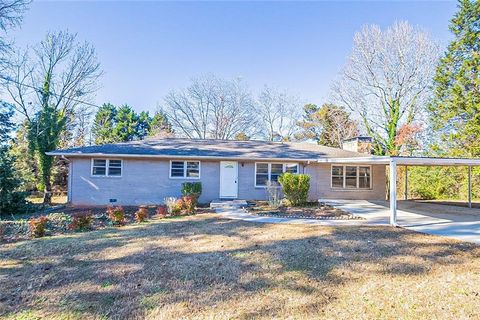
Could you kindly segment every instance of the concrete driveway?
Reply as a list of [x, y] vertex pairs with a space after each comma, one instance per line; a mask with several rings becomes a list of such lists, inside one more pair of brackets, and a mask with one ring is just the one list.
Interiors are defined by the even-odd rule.
[[[400, 226], [419, 232], [450, 237], [466, 241], [480, 243], [480, 209], [474, 207], [473, 209], [461, 207], [411, 201], [398, 201], [397, 221]], [[389, 224], [389, 213], [388, 203], [384, 201], [346, 200], [319, 200], [321, 201], [351, 213], [367, 219], [368, 224], [380, 225]]]

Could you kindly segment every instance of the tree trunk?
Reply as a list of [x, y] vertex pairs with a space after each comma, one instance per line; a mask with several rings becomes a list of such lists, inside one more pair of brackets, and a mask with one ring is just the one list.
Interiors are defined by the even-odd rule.
[[52, 188], [50, 180], [50, 177], [47, 178], [49, 179], [45, 179], [44, 184], [45, 184], [44, 193], [43, 204], [45, 205], [49, 205], [51, 204], [52, 196]]

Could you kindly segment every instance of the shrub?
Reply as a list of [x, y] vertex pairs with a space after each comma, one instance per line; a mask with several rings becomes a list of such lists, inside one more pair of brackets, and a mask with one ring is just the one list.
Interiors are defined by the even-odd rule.
[[178, 200], [174, 197], [168, 197], [164, 199], [164, 202], [167, 209], [167, 213], [171, 215], [173, 215], [173, 211], [175, 210], [176, 204], [176, 200]]
[[148, 208], [144, 206], [141, 206], [135, 213], [135, 221], [139, 223], [142, 222], [143, 222], [147, 219], [149, 215]]
[[174, 197], [169, 197], [164, 199], [164, 201], [167, 208], [167, 211], [170, 215], [175, 216], [180, 214], [183, 208], [183, 203], [182, 199], [178, 199]]
[[61, 231], [66, 231], [70, 229], [70, 225], [72, 221], [72, 216], [63, 212], [54, 212], [47, 215], [48, 222], [47, 226], [50, 230]]
[[73, 219], [71, 225], [70, 223], [69, 227], [71, 230], [80, 231], [91, 230], [92, 228], [93, 216], [90, 210], [85, 212], [81, 212], [73, 214]]
[[181, 191], [183, 196], [193, 196], [197, 198], [197, 200], [200, 196], [202, 192], [202, 186], [201, 182], [184, 182], [186, 183], [182, 183], [182, 189]]
[[279, 181], [286, 199], [289, 201], [292, 206], [297, 206], [306, 203], [308, 198], [308, 194], [310, 186], [310, 176], [304, 174], [300, 174], [284, 173], [279, 177]]
[[42, 216], [38, 218], [31, 218], [29, 221], [29, 228], [31, 236], [36, 238], [45, 236], [46, 230], [46, 226], [48, 221], [47, 217], [43, 216]]
[[184, 209], [184, 203], [182, 198], [180, 198], [175, 201], [172, 212], [172, 215], [176, 216], [181, 214], [183, 209]]
[[161, 205], [156, 208], [156, 214], [159, 218], [163, 218], [166, 217], [167, 213], [167, 206], [165, 205]]
[[107, 208], [107, 215], [108, 217], [111, 221], [114, 226], [122, 226], [126, 224], [125, 213], [123, 207], [120, 206], [116, 207], [111, 207], [111, 206]]
[[196, 197], [192, 195], [187, 195], [189, 196], [184, 196], [182, 199], [182, 205], [187, 214], [192, 214], [195, 212], [195, 208], [197, 204], [197, 197]]

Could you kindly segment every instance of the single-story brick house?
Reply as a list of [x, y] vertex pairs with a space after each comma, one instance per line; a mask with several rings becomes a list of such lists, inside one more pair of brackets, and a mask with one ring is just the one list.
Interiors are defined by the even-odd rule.
[[360, 138], [354, 139], [345, 144], [347, 150], [328, 147], [310, 143], [285, 142], [205, 140], [199, 139], [166, 138], [57, 150], [47, 154], [63, 157], [69, 161], [68, 199], [72, 205], [104, 205], [112, 203], [124, 205], [159, 204], [167, 197], [181, 195], [181, 183], [188, 181], [201, 181], [203, 189], [200, 201], [206, 203], [216, 199], [230, 199], [261, 200], [267, 197], [265, 188], [267, 181], [276, 181], [282, 172], [303, 173], [311, 175], [311, 185], [309, 197], [313, 200], [320, 199], [349, 199], [384, 200], [386, 193], [386, 181], [385, 164], [369, 164], [354, 162], [330, 163], [329, 159], [360, 159], [370, 155], [355, 151], [357, 145], [365, 150], [366, 139]]

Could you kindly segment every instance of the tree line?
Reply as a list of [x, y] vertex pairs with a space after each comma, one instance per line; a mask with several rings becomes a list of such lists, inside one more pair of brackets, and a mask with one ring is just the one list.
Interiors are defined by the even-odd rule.
[[361, 133], [371, 136], [374, 141], [374, 153], [380, 155], [404, 155], [479, 156], [480, 60], [480, 2], [470, 0], [459, 0], [457, 11], [449, 24], [453, 39], [445, 51], [421, 28], [401, 21], [383, 29], [375, 25], [365, 26], [353, 36], [353, 48], [337, 78], [332, 82], [331, 97], [322, 104], [309, 103], [286, 91], [267, 85], [255, 95], [242, 79], [224, 79], [210, 74], [193, 78], [186, 87], [170, 91], [152, 115], [126, 104], [117, 106], [107, 102], [100, 106], [93, 103], [103, 72], [94, 47], [70, 32], [50, 32], [38, 44], [22, 49], [14, 46], [8, 36], [11, 29], [18, 27], [29, 4], [29, 0], [2, 0], [0, 11], [0, 75], [1, 83], [0, 146], [0, 198], [2, 211], [12, 211], [6, 207], [25, 190], [40, 190], [45, 194], [44, 202], [49, 204], [54, 187], [65, 183], [66, 166], [62, 160], [47, 156], [45, 152], [61, 148], [139, 140], [154, 137], [182, 136], [190, 138], [235, 139], [239, 140], [258, 139], [273, 141], [299, 141], [310, 140], [327, 146], [340, 147], [343, 140]]

